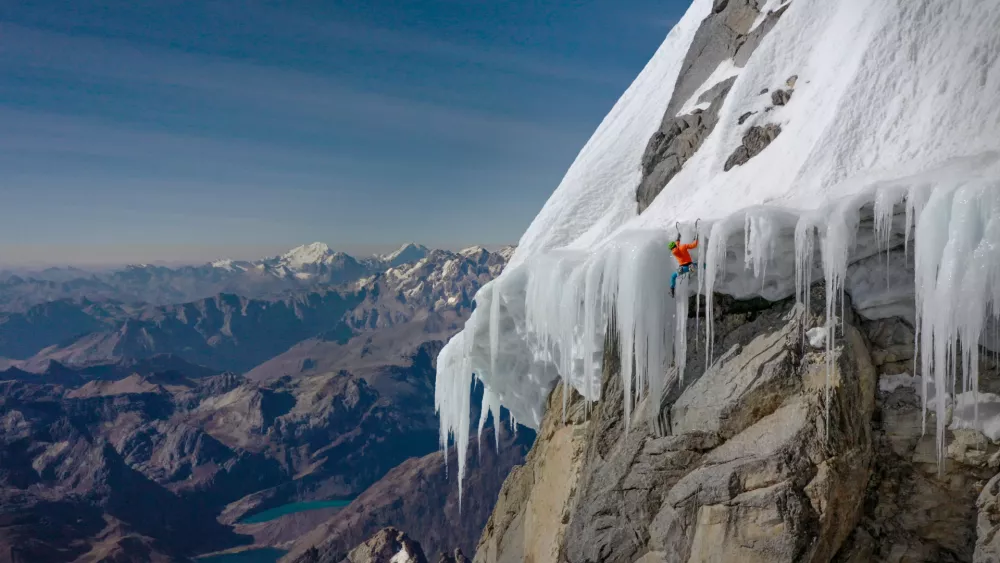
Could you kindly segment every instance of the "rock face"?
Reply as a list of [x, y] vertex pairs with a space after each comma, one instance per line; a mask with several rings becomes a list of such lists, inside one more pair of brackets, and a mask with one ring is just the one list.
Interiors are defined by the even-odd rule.
[[419, 544], [411, 539], [404, 533], [391, 527], [382, 530], [366, 542], [352, 550], [347, 556], [347, 560], [351, 563], [427, 563], [427, 560]]
[[503, 484], [494, 510], [487, 523], [476, 550], [475, 563], [512, 563], [524, 561], [556, 561], [568, 521], [570, 502], [575, 492], [582, 467], [589, 423], [585, 413], [586, 405], [581, 396], [571, 391], [572, 397], [567, 397], [565, 419], [561, 416], [564, 387], [560, 384], [552, 393], [547, 404], [547, 413], [537, 438], [523, 466], [514, 468]]
[[[921, 401], [913, 384], [886, 385], [912, 369], [914, 332], [906, 321], [892, 319], [864, 324], [864, 331], [869, 339], [873, 361], [882, 376], [873, 426], [875, 433], [875, 466], [870, 479], [863, 517], [842, 553], [844, 561], [996, 561], [996, 475], [1000, 466], [1000, 448], [980, 433], [969, 430], [948, 430], [945, 464], [939, 473], [933, 429], [936, 420], [930, 412], [927, 418], [928, 432], [922, 432]], [[1000, 377], [995, 361], [985, 355], [981, 360], [981, 387], [983, 391], [997, 393]]]
[[[743, 68], [763, 38], [771, 30], [788, 7], [786, 2], [776, 10], [769, 11], [759, 25], [754, 25], [762, 15], [763, 2], [759, 0], [715, 0], [711, 14], [701, 23], [683, 63], [660, 127], [651, 138], [642, 159], [642, 176], [636, 192], [639, 213], [643, 212], [690, 158], [695, 154], [716, 126], [719, 112], [736, 78], [732, 77], [715, 84], [705, 84], [718, 67], [729, 59], [736, 67]], [[695, 101], [699, 104], [708, 104], [708, 109], [697, 109], [685, 115], [679, 114], [700, 89], [702, 93]]]
[[[760, 40], [747, 42], [754, 24], [760, 15], [760, 10], [763, 3], [759, 0], [715, 0], [712, 12], [702, 23], [697, 32], [682, 65], [673, 95], [665, 113], [668, 117], [675, 115], [685, 103], [710, 76], [723, 61], [734, 58], [743, 48], [742, 60], [748, 60]], [[761, 39], [770, 28], [759, 31]], [[775, 18], [780, 17], [780, 13], [776, 13]]]
[[764, 126], [753, 126], [749, 128], [742, 139], [742, 143], [727, 160], [724, 166], [724, 170], [729, 171], [734, 167], [744, 164], [754, 157], [762, 152], [781, 132], [781, 127], [776, 124], [768, 124]]
[[[563, 423], [560, 388], [553, 392], [540, 434], [524, 466], [509, 475], [476, 553], [476, 563], [517, 561], [608, 562], [811, 562], [998, 561], [1000, 448], [972, 430], [949, 430], [946, 465], [939, 475], [933, 433], [921, 436], [920, 402], [912, 385], [891, 385], [913, 361], [913, 330], [905, 320], [864, 321], [848, 307], [842, 333], [838, 330], [827, 408], [826, 352], [808, 346], [802, 331], [824, 323], [820, 310], [805, 312], [790, 302], [735, 302], [730, 299], [716, 303], [716, 356], [706, 372], [706, 352], [689, 341], [689, 362], [683, 382], [676, 376], [665, 389], [660, 412], [650, 413], [652, 401], [642, 398], [627, 429], [617, 357], [606, 353], [602, 401], [587, 408], [580, 399], [571, 400]], [[996, 366], [983, 356], [983, 389], [992, 391], [1000, 382]], [[812, 303], [822, 303], [822, 287], [816, 286]], [[557, 469], [562, 479], [546, 478]]]
[[686, 161], [691, 158], [714, 128], [718, 119], [718, 112], [736, 78], [732, 78], [718, 84], [700, 97], [698, 103], [710, 103], [707, 110], [696, 110], [690, 114], [670, 118], [668, 113], [660, 128], [649, 141], [642, 160], [643, 178], [637, 191], [637, 198], [640, 213], [651, 203], [667, 183], [679, 172]]
[[792, 96], [793, 90], [789, 89], [787, 90], [777, 90], [771, 93], [771, 98], [773, 106], [784, 106], [790, 101]]

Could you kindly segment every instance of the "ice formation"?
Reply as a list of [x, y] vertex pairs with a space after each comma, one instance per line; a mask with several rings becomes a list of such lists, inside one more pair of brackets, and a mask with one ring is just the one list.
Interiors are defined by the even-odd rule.
[[[978, 345], [995, 342], [1000, 310], [1000, 106], [994, 102], [1000, 89], [1000, 4], [963, 0], [932, 10], [925, 2], [859, 3], [846, 0], [796, 0], [739, 73], [720, 111], [717, 126], [642, 215], [636, 217], [634, 196], [642, 153], [663, 113], [697, 26], [712, 8], [712, 0], [697, 0], [596, 132], [519, 243], [508, 270], [476, 294], [477, 307], [462, 332], [448, 343], [438, 358], [437, 398], [443, 446], [453, 437], [458, 446], [460, 481], [470, 432], [469, 397], [474, 375], [486, 388], [483, 410], [496, 414], [501, 404], [521, 423], [538, 428], [547, 395], [560, 379], [589, 400], [599, 400], [601, 361], [610, 330], [620, 353], [627, 421], [634, 401], [645, 393], [656, 404], [672, 367], [683, 377], [687, 355], [687, 296], [700, 295], [710, 312], [716, 294], [775, 300], [791, 296], [807, 307], [812, 283], [826, 280], [824, 344], [832, 363], [847, 293], [865, 316], [913, 315], [918, 332], [919, 361], [915, 368], [923, 388], [951, 389], [951, 397], [976, 393]], [[766, 121], [781, 124], [782, 134], [748, 163], [723, 173], [723, 164], [748, 126]], [[700, 234], [697, 274], [679, 280], [676, 301], [668, 296], [669, 277], [676, 265], [666, 246], [679, 220], [684, 241]], [[760, 89], [780, 84], [790, 75], [800, 76], [791, 102], [739, 124], [740, 115], [760, 104]], [[945, 400], [933, 403], [939, 448], [944, 448]], [[713, 316], [707, 315], [702, 336], [710, 359], [715, 357]]]

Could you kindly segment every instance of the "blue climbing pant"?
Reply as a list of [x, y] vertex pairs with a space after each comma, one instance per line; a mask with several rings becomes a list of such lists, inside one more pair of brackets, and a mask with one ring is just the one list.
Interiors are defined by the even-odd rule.
[[675, 289], [677, 277], [680, 275], [688, 274], [691, 270], [692, 267], [697, 268], [697, 262], [692, 262], [692, 263], [681, 266], [672, 274], [670, 286], [672, 290]]

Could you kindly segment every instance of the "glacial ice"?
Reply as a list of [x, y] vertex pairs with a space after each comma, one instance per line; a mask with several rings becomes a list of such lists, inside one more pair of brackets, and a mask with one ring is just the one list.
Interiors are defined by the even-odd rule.
[[[786, 208], [753, 207], [713, 223], [699, 235], [691, 224], [681, 226], [682, 239], [689, 240], [698, 234], [703, 241], [693, 257], [704, 251], [704, 266], [677, 282], [677, 300], [669, 297], [668, 286], [675, 264], [667, 245], [675, 233], [653, 230], [625, 230], [593, 251], [560, 250], [529, 260], [485, 287], [477, 297], [478, 305], [463, 332], [449, 342], [439, 357], [437, 398], [443, 446], [452, 435], [459, 446], [459, 476], [464, 474], [462, 445], [469, 436], [469, 392], [473, 374], [485, 385], [480, 432], [488, 412], [497, 417], [501, 403], [523, 424], [538, 428], [545, 398], [560, 378], [589, 401], [599, 400], [602, 361], [609, 327], [618, 341], [626, 420], [630, 421], [634, 404], [647, 393], [656, 413], [669, 369], [685, 374], [689, 297], [703, 296], [711, 312], [715, 295], [761, 296], [773, 301], [794, 295], [803, 307], [813, 281], [826, 280], [826, 322], [820, 327], [803, 327], [804, 337], [825, 347], [829, 382], [847, 290], [855, 301], [864, 302], [868, 291], [882, 297], [893, 284], [901, 288], [887, 294], [914, 303], [920, 324], [921, 377], [923, 384], [976, 396], [979, 343], [987, 339], [987, 329], [1000, 321], [1000, 175], [963, 177], [934, 189], [926, 202], [914, 207], [912, 221], [904, 218], [910, 197], [921, 198], [923, 184], [901, 193], [900, 183], [878, 184], [867, 191], [838, 200], [824, 210], [795, 213]], [[904, 266], [888, 262], [891, 250], [913, 246], [915, 269], [908, 285], [892, 272]], [[706, 315], [704, 339], [709, 359], [715, 359], [713, 315]], [[946, 420], [943, 402], [935, 402], [938, 446], [943, 449]], [[892, 308], [868, 307], [859, 311], [873, 319], [898, 312]], [[814, 246], [819, 247], [822, 269], [815, 273]], [[973, 402], [971, 425], [978, 424], [977, 402]], [[913, 227], [912, 243], [902, 231]]]

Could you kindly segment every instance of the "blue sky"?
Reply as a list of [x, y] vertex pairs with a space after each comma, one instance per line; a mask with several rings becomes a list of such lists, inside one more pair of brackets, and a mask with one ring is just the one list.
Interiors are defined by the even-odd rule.
[[683, 0], [508, 1], [482, 0], [263, 1], [259, 0], [22, 0], [0, 3], [0, 264], [198, 261], [224, 255], [246, 259], [317, 239], [339, 249], [362, 253], [413, 240], [438, 247], [516, 242], [593, 130], [649, 58], [689, 3]]

